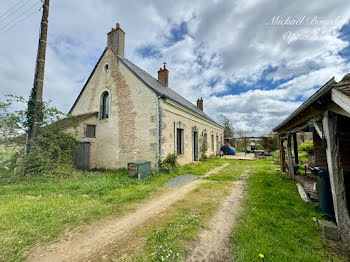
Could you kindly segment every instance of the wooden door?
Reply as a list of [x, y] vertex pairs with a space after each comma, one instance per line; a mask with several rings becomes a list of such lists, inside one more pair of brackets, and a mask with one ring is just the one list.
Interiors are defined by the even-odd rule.
[[199, 152], [198, 147], [198, 132], [193, 132], [193, 146], [194, 144], [193, 151], [193, 159], [194, 161], [198, 161], [198, 152], [199, 154], [198, 150]]
[[89, 170], [90, 168], [90, 150], [91, 144], [88, 142], [79, 142], [77, 146], [77, 151], [74, 159], [74, 163], [77, 169]]

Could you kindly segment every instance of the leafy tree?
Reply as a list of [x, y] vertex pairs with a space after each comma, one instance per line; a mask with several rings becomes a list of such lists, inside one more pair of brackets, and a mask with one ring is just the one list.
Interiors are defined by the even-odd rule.
[[278, 141], [278, 137], [277, 133], [271, 133], [269, 136], [268, 140], [269, 148], [270, 151], [275, 151], [279, 149]]
[[[241, 151], [243, 147], [244, 149], [245, 147], [245, 140], [243, 139], [239, 139], [237, 142], [237, 148], [235, 148], [239, 151]], [[242, 138], [246, 136], [246, 133], [245, 132], [241, 130], [237, 130], [237, 136], [240, 138]], [[247, 145], [249, 145], [249, 141], [247, 138]]]
[[[224, 127], [224, 137], [231, 145], [235, 145], [235, 139], [233, 138], [234, 136], [234, 130], [233, 126], [231, 122], [226, 116], [222, 115], [222, 123]], [[228, 139], [229, 138], [231, 139]]]
[[42, 123], [44, 126], [40, 130], [36, 138], [32, 140], [33, 147], [29, 154], [25, 154], [26, 131], [30, 128], [26, 110], [11, 110], [15, 104], [20, 107], [28, 102], [22, 97], [8, 95], [5, 102], [0, 102], [0, 134], [1, 144], [5, 145], [13, 154], [11, 160], [1, 166], [6, 166], [6, 170], [14, 176], [37, 175], [49, 172], [54, 174], [56, 169], [63, 165], [72, 165], [73, 154], [76, 148], [76, 141], [73, 135], [60, 131], [59, 125], [52, 124], [65, 117], [68, 124], [72, 123], [70, 117], [65, 115], [55, 108], [49, 106], [50, 101], [43, 103], [42, 114]]

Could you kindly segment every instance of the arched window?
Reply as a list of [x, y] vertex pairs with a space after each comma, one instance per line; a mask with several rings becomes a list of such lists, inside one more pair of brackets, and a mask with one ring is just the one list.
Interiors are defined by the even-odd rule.
[[105, 119], [109, 117], [109, 94], [106, 90], [105, 93], [104, 91], [101, 97], [101, 119]]

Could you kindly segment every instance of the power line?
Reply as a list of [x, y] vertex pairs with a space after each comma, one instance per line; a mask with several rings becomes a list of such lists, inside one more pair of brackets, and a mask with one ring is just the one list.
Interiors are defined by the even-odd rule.
[[19, 4], [23, 2], [25, 0], [20, 0], [18, 3], [13, 6], [4, 14], [0, 16], [0, 23], [2, 23], [7, 20], [6, 19], [11, 17], [11, 16], [15, 14], [28, 4], [29, 4], [31, 0], [28, 1], [23, 3], [23, 4], [19, 6], [13, 10], [12, 11], [13, 7], [14, 7]]
[[[36, 10], [28, 15], [26, 17], [25, 15], [36, 5], [42, 1], [38, 1], [32, 5], [27, 9], [21, 13], [17, 16], [12, 19], [1, 28], [3, 32], [6, 32], [12, 28], [17, 24], [23, 21], [30, 16], [34, 14], [34, 13], [38, 11]], [[19, 21], [17, 20], [20, 19]], [[23, 16], [24, 14], [24, 18]]]
[[18, 22], [14, 24], [4, 31], [1, 33], [5, 33], [7, 32], [11, 29], [18, 24], [22, 22], [33, 15], [37, 12], [41, 10], [40, 9], [38, 10], [33, 10], [35, 11], [26, 16], [22, 19], [18, 21], [16, 21]]
[[[41, 1], [39, 1], [35, 3], [28, 8], [26, 9], [18, 15], [9, 19], [11, 20], [4, 25], [3, 24], [3, 28], [7, 28], [5, 27], [10, 24], [14, 21], [19, 18], [24, 14], [26, 13], [33, 7]], [[18, 13], [18, 11], [21, 9], [19, 9], [13, 14]], [[27, 3], [29, 3], [28, 1]]]
[[6, 15], [10, 12], [11, 12], [11, 10], [19, 4], [25, 0], [21, 0], [12, 6], [6, 11], [4, 13], [0, 15], [0, 18], [4, 17]]

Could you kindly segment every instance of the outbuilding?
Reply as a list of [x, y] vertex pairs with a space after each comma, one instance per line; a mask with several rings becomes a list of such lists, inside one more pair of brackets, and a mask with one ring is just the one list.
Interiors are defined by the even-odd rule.
[[350, 178], [349, 174], [350, 168], [350, 74], [348, 74], [338, 83], [332, 78], [280, 124], [273, 129], [279, 136], [280, 162], [282, 172], [285, 172], [287, 167], [290, 177], [294, 179], [294, 166], [299, 164], [297, 144], [297, 132], [313, 130], [314, 152], [315, 152], [314, 165], [319, 167], [328, 168], [329, 175], [336, 221], [342, 240], [350, 245], [350, 233], [349, 200], [350, 191], [349, 186]]

